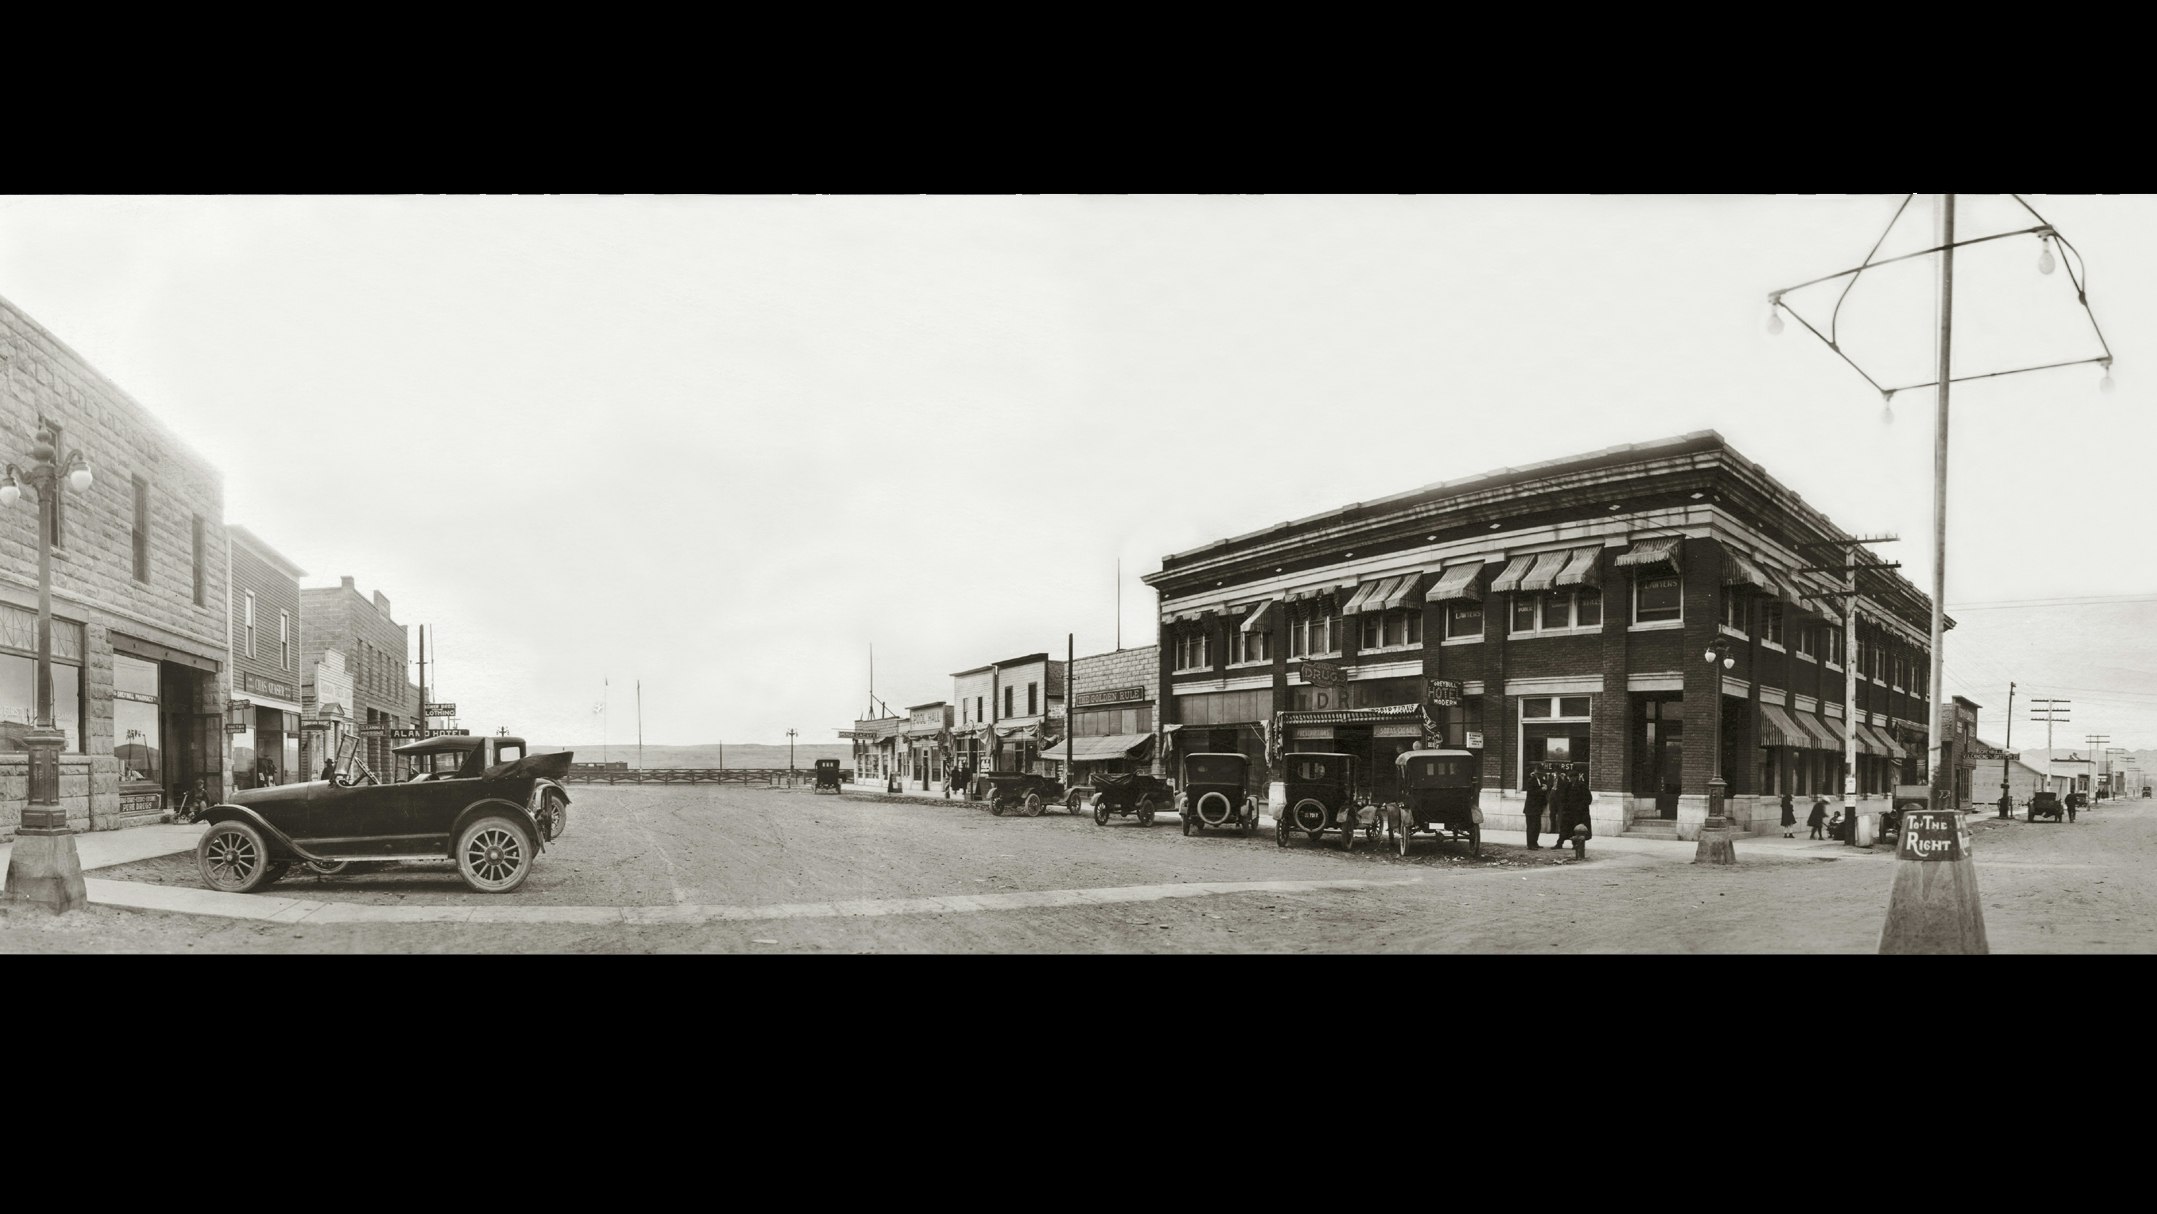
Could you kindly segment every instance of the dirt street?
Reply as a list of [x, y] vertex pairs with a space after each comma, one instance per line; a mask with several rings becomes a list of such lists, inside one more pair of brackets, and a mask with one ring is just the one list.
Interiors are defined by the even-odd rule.
[[[1123, 817], [1104, 827], [1058, 810], [1039, 818], [991, 817], [982, 806], [699, 786], [580, 788], [569, 834], [547, 851], [520, 892], [494, 897], [469, 892], [449, 865], [387, 866], [328, 879], [292, 874], [260, 895], [366, 906], [528, 908], [533, 915], [608, 917], [574, 908], [654, 908], [644, 922], [274, 923], [103, 907], [64, 917], [0, 910], [0, 952], [300, 952], [1387, 952], [1874, 952], [1896, 862], [1884, 853], [1827, 858], [1834, 846], [1786, 851], [1731, 868], [1694, 868], [1689, 844], [1648, 856], [1592, 847], [1586, 864], [1552, 848], [1529, 853], [1516, 838], [1486, 839], [1481, 861], [1448, 844], [1421, 841], [1407, 860], [1360, 841], [1352, 854], [1297, 838], [1281, 850], [1269, 832], [1184, 838], [1172, 815], [1145, 829]], [[1989, 936], [1995, 952], [2155, 951], [2157, 940], [2157, 809], [2110, 801], [2073, 825], [1972, 819]], [[97, 870], [92, 878], [198, 888], [192, 854]], [[1274, 882], [1279, 888], [1187, 895], [1193, 883]]]

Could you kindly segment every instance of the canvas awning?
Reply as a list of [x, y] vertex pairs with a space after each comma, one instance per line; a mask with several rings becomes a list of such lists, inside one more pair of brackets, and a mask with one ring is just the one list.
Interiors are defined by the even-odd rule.
[[1789, 715], [1814, 738], [1813, 748], [1839, 753], [1844, 750], [1844, 741], [1839, 731], [1811, 714], [1800, 711], [1792, 711]]
[[1892, 739], [1885, 737], [1878, 728], [1866, 723], [1859, 723], [1855, 726], [1860, 752], [1885, 757], [1901, 757], [1901, 748], [1893, 744]]
[[1568, 560], [1557, 576], [1554, 585], [1561, 587], [1573, 586], [1600, 587], [1600, 546], [1573, 549], [1567, 554]]
[[1782, 707], [1774, 704], [1762, 703], [1760, 707], [1761, 723], [1761, 747], [1813, 748], [1814, 738], [1798, 725]]
[[1491, 593], [1509, 593], [1518, 589], [1523, 579], [1537, 560], [1535, 553], [1513, 557], [1501, 573], [1491, 583], [1490, 589]]
[[1270, 599], [1261, 603], [1240, 625], [1240, 631], [1247, 633], [1261, 630], [1265, 627], [1277, 600]]
[[1614, 564], [1620, 567], [1633, 567], [1648, 570], [1666, 569], [1671, 572], [1680, 572], [1680, 554], [1683, 542], [1683, 536], [1671, 536], [1638, 541], [1626, 552], [1616, 558]]
[[1396, 609], [1406, 601], [1419, 574], [1412, 573], [1376, 579], [1361, 584], [1342, 609], [1342, 614], [1375, 613]]
[[1725, 550], [1726, 561], [1723, 582], [1726, 587], [1747, 587], [1771, 594], [1779, 593], [1777, 583], [1762, 566], [1735, 550]]
[[1892, 757], [1901, 758], [1911, 753], [1912, 748], [1900, 741], [1884, 727], [1869, 726], [1878, 736], [1886, 754]]
[[[1083, 736], [1068, 740], [1073, 752], [1069, 760], [1073, 762], [1090, 762], [1109, 761], [1140, 757], [1138, 753], [1151, 742], [1152, 734], [1134, 734], [1133, 735]], [[1066, 757], [1064, 746], [1060, 744], [1052, 753], [1044, 752], [1042, 758], [1063, 761]]]
[[1569, 561], [1570, 553], [1565, 551], [1538, 553], [1535, 565], [1521, 580], [1519, 590], [1526, 592], [1537, 592], [1550, 589], [1555, 582], [1556, 578]]
[[1207, 613], [1207, 609], [1201, 608], [1191, 608], [1173, 612], [1166, 615], [1164, 623], [1178, 623], [1198, 620]]
[[1480, 598], [1475, 588], [1475, 583], [1484, 566], [1481, 561], [1453, 566], [1444, 570], [1426, 595], [1426, 601], [1437, 602], [1456, 600], [1476, 601]]

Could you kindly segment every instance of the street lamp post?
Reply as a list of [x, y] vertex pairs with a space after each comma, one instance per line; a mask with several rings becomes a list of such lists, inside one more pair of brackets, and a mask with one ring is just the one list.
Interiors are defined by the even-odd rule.
[[0, 506], [13, 506], [26, 486], [37, 494], [39, 514], [38, 559], [39, 564], [35, 724], [23, 739], [29, 754], [28, 802], [22, 815], [5, 880], [5, 897], [11, 902], [35, 903], [59, 912], [82, 908], [88, 901], [77, 848], [59, 800], [59, 756], [67, 735], [53, 721], [51, 666], [51, 554], [55, 520], [54, 507], [63, 482], [78, 492], [87, 492], [93, 481], [90, 467], [78, 449], [60, 458], [52, 431], [41, 429], [25, 470], [9, 462], [0, 481]]
[[1722, 699], [1720, 681], [1722, 671], [1734, 668], [1735, 660], [1727, 640], [1717, 636], [1704, 653], [1711, 672], [1711, 701], [1714, 705], [1713, 724], [1708, 741], [1711, 759], [1708, 814], [1698, 840], [1694, 864], [1736, 864], [1733, 836], [1726, 814], [1728, 788], [1720, 769], [1722, 742]]

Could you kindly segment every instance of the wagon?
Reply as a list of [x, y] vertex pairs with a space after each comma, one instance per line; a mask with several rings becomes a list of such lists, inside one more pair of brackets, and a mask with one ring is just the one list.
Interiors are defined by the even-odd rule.
[[1407, 856], [1412, 835], [1424, 833], [1467, 844], [1470, 856], [1480, 856], [1480, 831], [1482, 816], [1478, 803], [1480, 792], [1479, 757], [1468, 750], [1418, 750], [1401, 753], [1396, 760], [1401, 800], [1382, 807], [1387, 837], [1401, 856]]
[[814, 792], [821, 794], [828, 791], [836, 795], [842, 793], [840, 760], [834, 759], [817, 759], [815, 763], [815, 777]]
[[1097, 775], [1093, 780], [1095, 791], [1090, 802], [1097, 825], [1106, 826], [1111, 815], [1122, 816], [1136, 814], [1140, 826], [1150, 826], [1156, 813], [1169, 808], [1173, 802], [1173, 793], [1167, 781], [1145, 774]]
[[1344, 753], [1296, 753], [1284, 756], [1285, 809], [1277, 820], [1276, 845], [1286, 848], [1290, 831], [1301, 831], [1316, 841], [1328, 830], [1342, 835], [1344, 849], [1352, 849], [1355, 832], [1360, 828], [1374, 843], [1377, 837], [1377, 816], [1372, 814], [1367, 823], [1363, 820], [1361, 801], [1355, 783], [1357, 758]]
[[1259, 815], [1258, 801], [1247, 789], [1250, 760], [1240, 753], [1196, 753], [1183, 758], [1183, 788], [1176, 801], [1186, 837], [1201, 832], [1204, 827], [1234, 825], [1247, 836], [1256, 826]]

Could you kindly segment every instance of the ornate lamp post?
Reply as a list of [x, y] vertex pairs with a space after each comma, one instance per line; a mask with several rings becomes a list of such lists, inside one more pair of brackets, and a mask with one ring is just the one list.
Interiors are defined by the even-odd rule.
[[55, 501], [63, 483], [80, 493], [89, 490], [93, 480], [91, 469], [78, 449], [60, 458], [52, 432], [42, 429], [30, 452], [27, 470], [9, 462], [0, 478], [0, 506], [13, 507], [27, 487], [36, 493], [39, 507], [38, 552], [39, 580], [35, 724], [23, 739], [29, 752], [28, 802], [24, 810], [5, 879], [5, 896], [9, 901], [34, 903], [62, 912], [86, 906], [87, 897], [77, 848], [59, 798], [59, 756], [67, 735], [53, 724], [51, 666], [51, 559]]
[[1710, 644], [1704, 656], [1711, 670], [1714, 711], [1713, 726], [1708, 743], [1711, 757], [1708, 816], [1699, 836], [1694, 863], [1721, 864], [1736, 864], [1732, 834], [1726, 814], [1728, 787], [1720, 770], [1722, 740], [1720, 671], [1734, 668], [1735, 660], [1727, 640], [1718, 636]]

